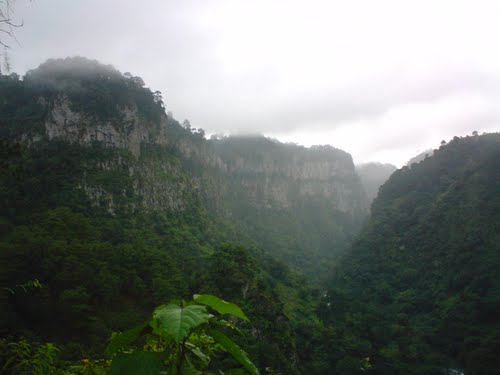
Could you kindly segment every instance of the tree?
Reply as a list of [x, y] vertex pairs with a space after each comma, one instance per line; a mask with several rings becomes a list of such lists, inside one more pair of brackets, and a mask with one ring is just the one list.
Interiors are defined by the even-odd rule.
[[143, 87], [145, 86], [145, 82], [144, 81], [141, 77], [135, 76], [131, 78], [131, 80], [135, 85], [139, 87]]
[[165, 108], [165, 106], [162, 95], [161, 91], [158, 91], [158, 90], [153, 93], [153, 99], [155, 103], [159, 105], [163, 108]]
[[203, 138], [205, 137], [205, 133], [204, 129], [200, 128], [199, 128], [197, 132], [198, 135]]
[[191, 124], [189, 120], [187, 119], [185, 119], [182, 124], [182, 125], [186, 130], [191, 131]]

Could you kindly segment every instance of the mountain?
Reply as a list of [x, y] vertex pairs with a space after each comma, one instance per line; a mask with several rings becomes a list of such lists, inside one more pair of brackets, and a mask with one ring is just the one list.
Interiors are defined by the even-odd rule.
[[[105, 344], [113, 331], [123, 331], [145, 322], [153, 308], [172, 299], [190, 300], [194, 293], [214, 294], [241, 306], [251, 321], [234, 323], [242, 334], [235, 340], [263, 372], [289, 374], [494, 374], [498, 372], [500, 287], [498, 278], [500, 134], [455, 138], [423, 160], [397, 170], [382, 184], [392, 166], [371, 166], [357, 171], [349, 154], [330, 146], [300, 147], [259, 136], [204, 139], [204, 130], [195, 130], [166, 114], [162, 93], [149, 90], [141, 78], [81, 57], [47, 61], [21, 79], [15, 74], [0, 77], [0, 368], [24, 357], [8, 357], [14, 349], [45, 342], [56, 342], [66, 363], [103, 358]], [[214, 368], [230, 368], [231, 360], [223, 358]], [[374, 196], [370, 217], [367, 192]]]
[[415, 163], [418, 163], [423, 160], [427, 157], [432, 156], [434, 150], [430, 149], [420, 153], [409, 160], [407, 161], [406, 165], [409, 166], [410, 166]]
[[374, 163], [369, 163], [361, 164], [356, 166], [356, 171], [360, 177], [363, 185], [366, 192], [367, 198], [370, 203], [374, 200], [378, 193], [380, 186], [385, 183], [392, 173], [397, 170], [397, 167], [391, 164]]
[[371, 217], [353, 246], [339, 264], [331, 289], [325, 296], [321, 314], [337, 330], [330, 339], [343, 348], [347, 339], [359, 342], [341, 357], [335, 353], [341, 364], [370, 358], [373, 374], [438, 374], [444, 371], [471, 374], [496, 374], [499, 368], [500, 326], [498, 319], [500, 281], [498, 274], [500, 263], [499, 243], [500, 209], [500, 133], [461, 138], [455, 137], [452, 141], [421, 162], [396, 171], [382, 187], [372, 206]]
[[359, 179], [355, 172], [352, 157], [345, 152], [329, 146], [318, 146], [307, 148], [295, 145], [284, 144], [262, 137], [230, 137], [213, 142], [214, 150], [223, 162], [226, 178], [224, 200], [228, 216], [242, 228], [262, 247], [271, 247], [275, 257], [297, 269], [302, 269], [311, 279], [327, 274], [336, 257], [344, 250], [360, 228], [362, 219], [367, 215], [367, 202]]
[[[4, 79], [1, 136], [27, 146], [56, 141], [79, 146], [104, 148], [111, 158], [100, 162], [79, 181], [78, 188], [90, 199], [92, 206], [107, 207], [110, 212], [143, 208], [176, 212], [189, 208], [193, 196], [214, 215], [235, 223], [275, 257], [311, 276], [318, 276], [317, 267], [324, 267], [323, 276], [333, 260], [354, 236], [367, 212], [368, 205], [350, 155], [330, 146], [307, 148], [294, 145], [287, 145], [261, 137], [248, 138], [232, 137], [211, 141], [205, 140], [202, 135], [181, 127], [177, 121], [165, 114], [161, 93], [146, 89], [142, 80], [129, 74], [123, 75], [112, 68], [79, 57], [62, 60], [51, 60], [27, 74], [23, 81]], [[125, 205], [118, 204], [126, 194], [103, 184], [103, 180], [93, 176], [97, 171], [107, 173], [128, 171], [128, 190], [135, 198]], [[123, 154], [118, 160], [113, 154], [117, 152]]]
[[285, 373], [296, 373], [300, 367], [301, 345], [306, 345], [300, 318], [313, 315], [317, 288], [360, 229], [369, 207], [350, 155], [332, 147], [303, 148], [259, 137], [248, 138], [234, 137], [208, 141], [200, 130], [193, 131], [166, 114], [161, 92], [148, 90], [141, 78], [83, 58], [50, 60], [30, 72], [21, 80], [17, 75], [0, 76], [0, 136], [2, 144], [0, 204], [0, 311], [0, 334], [61, 343], [65, 357], [74, 358], [98, 354], [112, 331], [123, 330], [141, 322], [152, 307], [174, 298], [188, 298], [195, 293], [212, 293], [237, 303], [246, 310], [254, 326], [241, 327], [248, 335], [246, 346], [261, 368], [270, 366]]

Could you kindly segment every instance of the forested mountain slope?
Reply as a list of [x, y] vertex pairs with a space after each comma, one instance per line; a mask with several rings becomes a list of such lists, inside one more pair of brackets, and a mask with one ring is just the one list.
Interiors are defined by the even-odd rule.
[[[20, 79], [15, 75], [0, 77], [0, 331], [0, 346], [24, 336], [29, 342], [57, 342], [63, 358], [73, 360], [87, 357], [100, 358], [111, 331], [122, 331], [144, 321], [154, 307], [173, 298], [191, 299], [194, 293], [212, 293], [241, 306], [252, 322], [237, 324], [243, 335], [236, 339], [260, 368], [285, 374], [441, 374], [448, 369], [464, 370], [468, 374], [494, 374], [498, 372], [499, 330], [497, 314], [499, 308], [500, 134], [456, 138], [423, 161], [394, 172], [382, 187], [372, 205], [371, 216], [360, 235], [356, 237], [368, 213], [368, 202], [350, 155], [332, 147], [305, 148], [260, 137], [230, 137], [205, 140], [203, 130], [183, 126], [166, 112], [161, 92], [151, 92], [140, 78], [82, 58], [49, 61]], [[318, 289], [325, 277], [330, 276], [328, 288]], [[0, 351], [0, 364], [6, 359]]]
[[447, 368], [464, 369], [466, 374], [497, 374], [500, 367], [498, 355], [500, 351], [500, 324], [498, 317], [500, 298], [500, 231], [500, 133], [460, 138], [456, 137], [448, 144], [435, 151], [433, 156], [395, 172], [382, 187], [372, 206], [371, 218], [352, 248], [339, 264], [332, 290], [326, 296], [321, 315], [339, 331], [356, 332], [357, 341], [366, 343], [349, 352], [348, 358], [370, 358], [375, 374], [440, 374]]
[[329, 146], [315, 146], [307, 148], [291, 144], [284, 144], [262, 137], [230, 137], [213, 141], [214, 152], [225, 162], [227, 181], [224, 199], [228, 215], [255, 241], [263, 248], [272, 248], [273, 255], [282, 261], [306, 273], [309, 278], [318, 279], [328, 274], [336, 258], [349, 244], [356, 234], [367, 214], [367, 202], [360, 180], [356, 174], [351, 156], [347, 153]]
[[193, 293], [212, 293], [242, 305], [253, 323], [240, 328], [246, 335], [240, 339], [261, 368], [270, 367], [286, 373], [300, 372], [302, 348], [312, 333], [304, 329], [302, 319], [314, 322], [315, 287], [309, 287], [303, 273], [322, 279], [339, 253], [346, 248], [367, 212], [366, 201], [350, 155], [332, 148], [307, 149], [283, 144], [260, 137], [254, 140], [231, 138], [215, 141], [205, 141], [202, 130], [187, 129], [166, 113], [161, 93], [148, 90], [140, 78], [82, 58], [50, 60], [21, 79], [15, 75], [0, 77], [0, 135], [1, 139], [0, 208], [0, 335], [25, 337], [32, 341], [56, 341], [68, 359], [100, 354], [112, 330], [123, 330], [141, 322], [152, 308], [173, 298], [190, 299]]
[[415, 163], [418, 163], [426, 158], [426, 157], [431, 156], [432, 156], [434, 150], [430, 149], [422, 152], [413, 157], [406, 162], [406, 166], [410, 166]]
[[[191, 207], [192, 199], [200, 199], [200, 204], [214, 216], [229, 220], [241, 227], [262, 247], [274, 256], [310, 277], [317, 277], [319, 268], [323, 268], [321, 275], [325, 275], [334, 258], [342, 251], [357, 232], [368, 210], [368, 204], [350, 155], [332, 147], [306, 148], [294, 145], [287, 145], [261, 137], [245, 138], [231, 137], [209, 141], [204, 139], [202, 130], [184, 128], [173, 118], [165, 114], [163, 99], [160, 92], [151, 92], [140, 78], [82, 58], [70, 58], [62, 60], [50, 60], [27, 74], [24, 80], [3, 76], [1, 89], [4, 100], [0, 115], [0, 135], [5, 139], [36, 147], [43, 143], [56, 141], [81, 146], [111, 149], [123, 156], [98, 162], [78, 181], [79, 189], [90, 199], [92, 206], [107, 207], [110, 212], [119, 209], [135, 210], [139, 208], [179, 212]], [[120, 173], [130, 176], [128, 191], [135, 198], [126, 204], [116, 205], [127, 194], [115, 188], [121, 184], [111, 177], [99, 180], [96, 175]]]

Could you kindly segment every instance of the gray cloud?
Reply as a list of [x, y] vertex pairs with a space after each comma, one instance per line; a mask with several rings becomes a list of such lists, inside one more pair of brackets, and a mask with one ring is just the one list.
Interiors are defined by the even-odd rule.
[[500, 6], [488, 0], [435, 2], [424, 0], [418, 3], [400, 1], [382, 0], [376, 4], [357, 0], [351, 2], [313, 1], [239, 2], [220, 0], [211, 2], [150, 0], [141, 2], [103, 1], [70, 2], [63, 0], [20, 2], [16, 6], [17, 15], [23, 18], [25, 25], [16, 35], [22, 47], [14, 46], [12, 56], [14, 68], [21, 73], [36, 66], [48, 58], [80, 55], [96, 59], [142, 77], [152, 89], [162, 91], [168, 107], [180, 121], [188, 117], [195, 127], [204, 127], [209, 133], [260, 132], [303, 144], [328, 142], [345, 149], [361, 160], [376, 157], [406, 158], [406, 154], [439, 138], [482, 129], [498, 129], [499, 117], [495, 104], [500, 98], [500, 55], [496, 47], [496, 37], [500, 32]]

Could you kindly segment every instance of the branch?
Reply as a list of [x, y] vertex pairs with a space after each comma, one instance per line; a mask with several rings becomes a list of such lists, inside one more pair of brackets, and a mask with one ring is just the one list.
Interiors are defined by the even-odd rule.
[[12, 21], [12, 19], [8, 19], [6, 18], [4, 19], [0, 19], [0, 23], [4, 23], [12, 27], [21, 27], [25, 24], [24, 23], [22, 20], [20, 24], [17, 24]]
[[13, 34], [11, 30], [7, 30], [0, 28], [0, 32], [2, 32], [12, 37], [13, 37]]
[[[12, 38], [16, 43], [17, 41], [13, 29], [22, 27], [24, 24], [24, 20], [19, 23], [15, 22], [11, 16], [14, 12], [12, 6], [13, 0], [0, 0], [0, 35], [5, 35], [9, 38]], [[10, 48], [10, 43], [0, 40], [0, 45], [6, 49]]]

